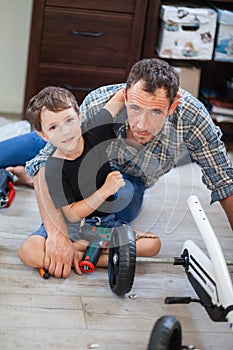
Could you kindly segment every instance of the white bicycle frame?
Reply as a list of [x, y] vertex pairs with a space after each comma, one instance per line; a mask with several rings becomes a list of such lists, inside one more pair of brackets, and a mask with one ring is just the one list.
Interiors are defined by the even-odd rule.
[[203, 290], [207, 293], [211, 300], [212, 305], [218, 309], [222, 310], [224, 314], [224, 320], [227, 320], [232, 331], [233, 331], [233, 290], [232, 283], [226, 263], [221, 247], [206, 215], [197, 197], [193, 195], [187, 199], [189, 208], [205, 243], [209, 256], [209, 257], [191, 240], [185, 241], [183, 248], [189, 262], [186, 271], [194, 280], [197, 285], [199, 284]]

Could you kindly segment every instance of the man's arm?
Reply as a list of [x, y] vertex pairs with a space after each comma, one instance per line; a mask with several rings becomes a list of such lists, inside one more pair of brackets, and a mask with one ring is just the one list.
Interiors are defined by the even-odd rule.
[[49, 194], [45, 178], [45, 167], [42, 167], [34, 177], [33, 181], [38, 205], [43, 222], [48, 235], [45, 246], [45, 256], [44, 265], [48, 270], [50, 274], [56, 277], [61, 277], [66, 278], [70, 275], [72, 264], [74, 267], [77, 274], [82, 274], [79, 265], [79, 261], [78, 252], [74, 249], [73, 245], [68, 236], [67, 228], [62, 213], [59, 209], [56, 209]]
[[49, 142], [47, 142], [47, 143], [43, 149], [41, 149], [39, 153], [33, 158], [29, 161], [26, 162], [26, 164], [25, 169], [29, 176], [33, 177], [38, 172], [41, 167], [45, 166], [48, 158], [51, 153], [54, 149], [54, 146]]
[[227, 216], [232, 229], [233, 231], [233, 195], [230, 196], [222, 200], [220, 200], [220, 202]]

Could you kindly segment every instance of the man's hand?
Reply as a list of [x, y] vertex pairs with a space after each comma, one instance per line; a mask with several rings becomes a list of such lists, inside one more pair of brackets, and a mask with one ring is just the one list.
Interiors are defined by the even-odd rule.
[[79, 258], [77, 250], [75, 250], [72, 243], [68, 237], [60, 233], [60, 234], [50, 236], [46, 239], [45, 248], [45, 254], [44, 265], [48, 270], [50, 274], [58, 278], [62, 277], [67, 278], [70, 274], [72, 265], [73, 266], [77, 274], [81, 275], [82, 273], [79, 267]]

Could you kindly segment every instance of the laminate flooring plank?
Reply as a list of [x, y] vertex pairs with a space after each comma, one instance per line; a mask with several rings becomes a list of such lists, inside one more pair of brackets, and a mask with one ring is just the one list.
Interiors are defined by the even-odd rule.
[[[30, 350], [42, 349], [51, 350], [59, 349], [64, 350], [87, 350], [91, 344], [98, 344], [100, 350], [147, 350], [147, 346], [150, 333], [150, 328], [146, 332], [139, 330], [136, 332], [125, 330], [121, 332], [117, 331], [101, 331], [95, 330], [91, 332], [87, 330], [78, 330], [43, 329], [39, 328], [36, 332], [33, 328], [29, 328], [26, 330], [22, 328], [19, 328], [15, 331], [10, 328], [7, 332], [4, 328], [0, 330], [0, 336], [3, 341], [2, 346], [4, 350], [11, 350], [15, 349]], [[195, 346], [202, 350], [217, 350], [221, 349], [228, 350], [232, 350], [231, 336], [225, 334], [224, 339], [218, 331], [213, 339], [213, 334], [208, 335], [204, 333], [194, 334], [196, 333], [183, 333], [183, 344], [195, 344]]]

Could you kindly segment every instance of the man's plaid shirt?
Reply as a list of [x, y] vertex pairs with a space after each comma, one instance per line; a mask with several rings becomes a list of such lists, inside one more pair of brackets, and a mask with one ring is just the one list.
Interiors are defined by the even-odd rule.
[[[225, 147], [221, 139], [222, 134], [219, 128], [215, 126], [209, 114], [203, 104], [186, 91], [182, 89], [182, 97], [179, 105], [171, 116], [167, 117], [165, 125], [161, 132], [157, 135], [153, 137], [151, 141], [146, 144], [136, 148], [127, 143], [126, 136], [127, 126], [128, 128], [126, 109], [124, 108], [115, 119], [117, 123], [113, 126], [117, 137], [111, 143], [107, 150], [108, 155], [111, 162], [112, 168], [139, 178], [142, 180], [146, 187], [150, 187], [164, 174], [174, 167], [180, 157], [184, 152], [188, 153], [192, 161], [194, 161], [200, 166], [203, 175], [202, 179], [204, 183], [211, 190], [212, 194], [211, 203], [227, 197], [233, 194], [233, 170], [232, 165], [226, 153]], [[117, 90], [125, 86], [124, 84], [117, 84], [99, 88], [91, 92], [84, 100], [80, 107], [82, 114], [82, 123], [87, 125], [88, 120], [101, 108]], [[30, 176], [35, 175], [41, 166], [44, 166], [53, 146], [49, 142], [44, 149], [33, 159], [26, 164], [26, 170]]]

